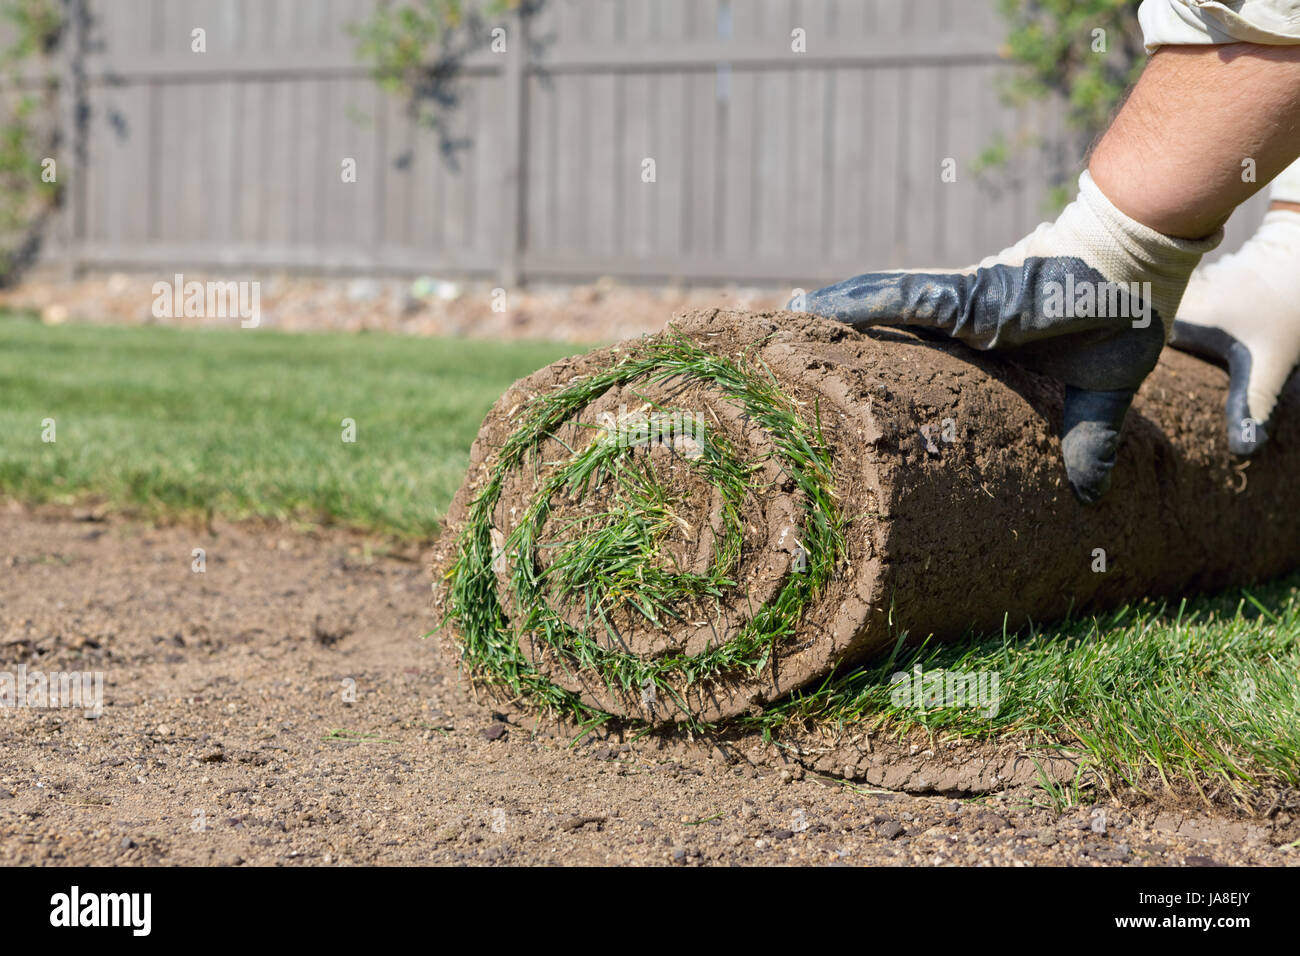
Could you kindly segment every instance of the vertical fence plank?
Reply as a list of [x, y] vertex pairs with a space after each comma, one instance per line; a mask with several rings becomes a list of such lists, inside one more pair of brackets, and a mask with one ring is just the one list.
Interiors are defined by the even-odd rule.
[[414, 133], [410, 119], [404, 107], [395, 96], [384, 96], [381, 101], [382, 123], [384, 130], [384, 153], [382, 159], [384, 169], [383, 224], [381, 247], [394, 250], [412, 245], [410, 230], [413, 200]]
[[832, 144], [827, 192], [830, 199], [826, 222], [827, 242], [826, 255], [834, 262], [862, 262], [864, 244], [863, 233], [872, 226], [863, 219], [862, 213], [866, 200], [867, 186], [871, 171], [868, 162], [868, 104], [870, 100], [870, 76], [866, 70], [847, 68], [833, 72], [835, 94], [830, 122]]
[[528, 142], [525, 193], [526, 220], [524, 225], [525, 243], [527, 249], [544, 249], [553, 245], [555, 214], [554, 191], [555, 187], [556, 125], [554, 121], [556, 92], [553, 80], [547, 73], [529, 77], [527, 88], [526, 107]]
[[[944, 188], [940, 178], [942, 156], [939, 149], [939, 134], [948, 118], [948, 105], [943, 67], [926, 69], [909, 65], [904, 74], [905, 111], [903, 180], [905, 184], [906, 205], [895, 220], [903, 246], [903, 258], [907, 263], [922, 267], [940, 264], [934, 258], [941, 225], [941, 207], [945, 201]], [[904, 4], [904, 29], [913, 36], [929, 36], [938, 30], [937, 4]]]
[[[623, 172], [620, 168], [621, 146], [617, 141], [621, 131], [618, 80], [612, 73], [593, 73], [585, 78], [585, 88], [588, 140], [584, 145], [585, 155], [587, 202], [573, 214], [582, 216], [589, 248], [609, 251], [617, 247], [620, 223], [616, 213], [623, 186]], [[613, 47], [620, 42], [620, 0], [597, 0], [590, 11], [587, 43], [597, 47]]]
[[58, 131], [59, 154], [56, 158], [57, 174], [63, 184], [62, 205], [58, 232], [66, 277], [74, 278], [80, 273], [82, 252], [81, 241], [84, 235], [82, 218], [86, 197], [84, 150], [78, 119], [78, 104], [83, 93], [81, 67], [84, 38], [82, 27], [82, 4], [87, 0], [63, 0], [62, 13], [72, 25], [59, 65], [58, 108]]
[[558, 249], [570, 254], [579, 253], [585, 247], [586, 217], [583, 212], [588, 196], [588, 184], [584, 176], [591, 158], [588, 123], [583, 101], [586, 77], [578, 75], [559, 75], [554, 77], [556, 121], [556, 165], [554, 171], [558, 220], [554, 225]]
[[[652, 78], [645, 72], [629, 73], [622, 81], [624, 95], [621, 123], [621, 156], [616, 175], [621, 186], [622, 235], [620, 241], [620, 252], [627, 256], [642, 257], [651, 253], [656, 208], [654, 202], [659, 191], [658, 182], [643, 182], [647, 159], [654, 161], [656, 178], [660, 167], [667, 168], [673, 159], [663, 153], [661, 142], [656, 142], [654, 117], [655, 91]], [[647, 4], [633, 3], [624, 6], [623, 42], [630, 47], [647, 44], [649, 35], [649, 12]]]
[[[526, 237], [524, 219], [528, 205], [527, 188], [527, 114], [529, 38], [527, 19], [515, 14], [507, 23], [507, 50], [496, 95], [490, 102], [485, 118], [491, 127], [495, 104], [499, 102], [504, 125], [499, 138], [494, 137], [483, 144], [482, 155], [493, 156], [492, 148], [498, 145], [502, 164], [498, 183], [490, 175], [482, 178], [488, 188], [499, 189], [499, 207], [486, 232], [491, 232], [491, 224], [500, 222], [499, 259], [499, 279], [506, 288], [514, 287], [523, 280], [521, 258]], [[485, 238], [484, 245], [489, 248], [493, 243]], [[486, 212], [486, 201], [480, 206]]]
[[828, 157], [834, 148], [834, 129], [827, 121], [828, 111], [834, 110], [835, 90], [831, 71], [794, 70], [789, 80], [792, 91], [791, 121], [786, 133], [791, 167], [786, 199], [786, 241], [810, 255], [823, 248], [828, 211], [824, 202], [828, 187]]
[[731, 73], [726, 85], [723, 175], [725, 195], [722, 220], [724, 240], [721, 254], [734, 261], [740, 258], [752, 258], [754, 251], [754, 214], [755, 116], [757, 112], [755, 98], [756, 73], [749, 71]]

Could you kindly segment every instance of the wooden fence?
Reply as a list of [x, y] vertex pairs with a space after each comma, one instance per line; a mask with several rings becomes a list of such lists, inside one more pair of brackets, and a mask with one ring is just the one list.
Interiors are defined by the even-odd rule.
[[[501, 277], [502, 281], [615, 277], [634, 280], [807, 285], [875, 267], [964, 264], [1014, 241], [1048, 214], [1048, 187], [1078, 162], [1063, 143], [1060, 111], [1045, 104], [1010, 110], [999, 95], [1001, 25], [992, 0], [548, 0], [536, 16], [507, 23], [506, 52], [479, 50], [438, 93], [448, 98], [436, 127], [415, 121], [400, 98], [380, 90], [358, 59], [348, 25], [365, 19], [375, 0], [86, 0], [89, 20], [77, 62], [84, 118], [81, 161], [70, 165], [70, 217], [56, 254], [76, 267], [176, 270], [291, 270]], [[978, 176], [974, 160], [999, 136], [1012, 143], [1040, 141], [1003, 168]], [[204, 30], [206, 52], [192, 51], [194, 30]], [[345, 181], [346, 162], [355, 162], [356, 181]]]

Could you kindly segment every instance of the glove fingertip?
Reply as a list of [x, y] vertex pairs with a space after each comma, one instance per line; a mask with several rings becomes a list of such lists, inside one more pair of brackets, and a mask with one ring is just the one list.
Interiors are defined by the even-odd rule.
[[884, 319], [873, 313], [870, 303], [853, 295], [845, 294], [841, 289], [842, 283], [838, 286], [834, 286], [812, 292], [802, 296], [795, 296], [787, 306], [787, 310], [810, 314], [840, 322], [858, 329], [862, 329], [878, 324], [883, 324]]
[[1230, 377], [1228, 398], [1225, 407], [1227, 443], [1232, 454], [1241, 457], [1250, 457], [1262, 449], [1269, 439], [1268, 423], [1260, 421], [1251, 414], [1249, 399], [1249, 381], [1250, 365], [1248, 356], [1244, 359], [1230, 364]]
[[1106, 494], [1110, 487], [1118, 440], [1118, 435], [1090, 425], [1078, 427], [1062, 439], [1062, 450], [1067, 476], [1076, 498], [1085, 505], [1095, 505]]
[[1232, 454], [1239, 457], [1250, 457], [1258, 453], [1269, 440], [1269, 435], [1265, 424], [1246, 419], [1234, 421], [1230, 416], [1227, 427], [1227, 437], [1229, 449]]
[[1131, 390], [1111, 391], [1095, 391], [1067, 388], [1062, 438], [1062, 453], [1068, 479], [1075, 496], [1085, 505], [1095, 505], [1109, 490], [1117, 457], [1123, 421], [1135, 393]]

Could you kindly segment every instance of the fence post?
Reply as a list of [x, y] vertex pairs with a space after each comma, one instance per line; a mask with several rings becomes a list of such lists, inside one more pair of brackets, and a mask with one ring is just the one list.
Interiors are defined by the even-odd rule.
[[84, 222], [84, 143], [82, 134], [83, 28], [83, 0], [63, 0], [64, 34], [60, 60], [58, 94], [60, 154], [57, 167], [63, 184], [61, 195], [63, 207], [60, 219], [60, 231], [63, 243], [64, 275], [69, 281], [78, 278], [81, 270], [81, 244]]
[[528, 50], [526, 7], [522, 6], [510, 16], [504, 74], [505, 90], [505, 142], [502, 183], [504, 202], [503, 244], [499, 280], [506, 289], [517, 286], [523, 280], [522, 263], [525, 224], [526, 188]]

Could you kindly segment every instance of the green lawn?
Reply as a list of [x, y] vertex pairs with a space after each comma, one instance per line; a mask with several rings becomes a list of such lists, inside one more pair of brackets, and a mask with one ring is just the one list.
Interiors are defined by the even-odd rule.
[[[431, 537], [465, 471], [470, 444], [489, 405], [516, 379], [578, 349], [558, 344], [480, 342], [373, 335], [287, 334], [266, 330], [195, 331], [153, 327], [45, 326], [29, 318], [0, 315], [0, 492], [33, 502], [65, 502], [92, 497], [149, 514], [212, 511], [234, 517], [261, 516], [343, 524], [411, 537]], [[344, 418], [355, 421], [355, 443], [343, 441]], [[54, 419], [54, 443], [42, 441], [45, 419]]]
[[[1150, 792], [1176, 782], [1208, 793], [1251, 799], [1251, 794], [1300, 785], [1300, 575], [1254, 588], [1169, 604], [1152, 603], [1010, 635], [974, 635], [962, 644], [896, 650], [895, 656], [768, 709], [751, 722], [773, 733], [789, 722], [852, 725], [856, 733], [874, 727], [881, 733], [923, 730], [940, 737], [1011, 737], [1033, 752], [1035, 745], [1065, 741], [1106, 777]], [[909, 674], [914, 688], [918, 669], [921, 675], [943, 673], [997, 675], [997, 713], [981, 712], [978, 706], [917, 708], [890, 682], [893, 674]], [[1055, 791], [1062, 803], [1078, 798], [1067, 789]]]

